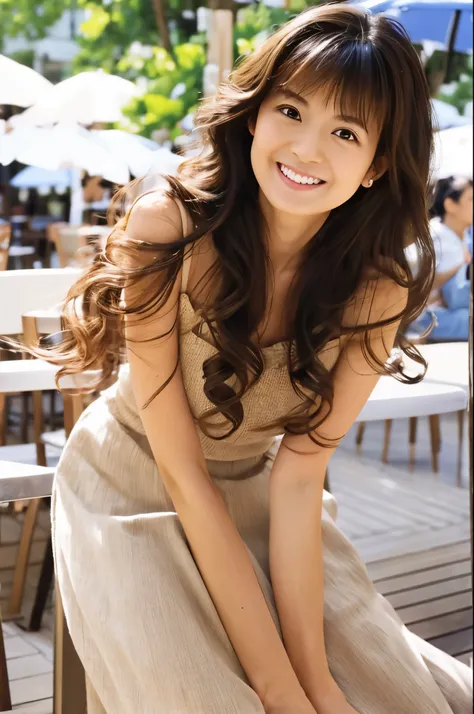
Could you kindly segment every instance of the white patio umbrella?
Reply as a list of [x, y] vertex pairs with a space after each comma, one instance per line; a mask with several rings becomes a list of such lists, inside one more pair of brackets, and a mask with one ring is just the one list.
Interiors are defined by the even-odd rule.
[[434, 115], [434, 121], [435, 129], [442, 130], [457, 126], [463, 126], [468, 124], [472, 124], [472, 120], [466, 116], [461, 115], [458, 111], [456, 107], [438, 99], [432, 99], [431, 102]]
[[115, 122], [122, 118], [121, 109], [139, 94], [139, 89], [134, 83], [117, 76], [108, 74], [101, 70], [93, 70], [80, 73], [55, 85], [30, 108], [21, 114], [14, 117], [10, 120], [13, 126], [41, 126], [53, 124], [60, 122], [74, 122], [79, 124], [88, 125], [98, 122]]
[[151, 172], [174, 173], [183, 159], [166, 149], [161, 148], [156, 142], [141, 136], [118, 130], [93, 130], [89, 133], [97, 142], [125, 163], [134, 177], [142, 177]]
[[459, 176], [463, 176], [469, 178], [473, 178], [473, 126], [471, 125], [456, 127], [435, 133], [435, 151], [433, 161], [433, 171], [434, 177], [438, 179], [445, 178], [452, 175]]
[[115, 155], [93, 139], [87, 130], [77, 125], [59, 125], [51, 128], [28, 127], [15, 129], [3, 136], [0, 146], [0, 164], [7, 165], [16, 160], [24, 164], [50, 170], [65, 169], [83, 169], [91, 175], [98, 175], [114, 183], [123, 184], [127, 183], [130, 177], [128, 166], [119, 155]]
[[28, 107], [35, 103], [46, 93], [50, 90], [53, 85], [44, 77], [32, 69], [5, 56], [0, 54], [0, 104], [11, 105], [22, 107]]

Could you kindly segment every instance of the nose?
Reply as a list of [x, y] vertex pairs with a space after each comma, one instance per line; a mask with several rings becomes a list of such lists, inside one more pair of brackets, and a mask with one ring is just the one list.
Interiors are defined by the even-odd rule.
[[313, 129], [300, 132], [294, 140], [292, 147], [292, 152], [298, 160], [300, 164], [307, 166], [309, 171], [311, 164], [319, 165], [324, 163], [325, 159], [324, 143], [320, 134]]

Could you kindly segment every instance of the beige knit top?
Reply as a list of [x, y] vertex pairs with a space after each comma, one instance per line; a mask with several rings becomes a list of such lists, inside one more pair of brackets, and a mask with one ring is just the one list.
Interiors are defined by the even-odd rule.
[[[302, 400], [293, 390], [288, 371], [288, 351], [295, 348], [288, 342], [280, 342], [261, 349], [265, 367], [258, 381], [249, 388], [242, 398], [244, 417], [240, 426], [233, 434], [221, 440], [205, 435], [198, 426], [198, 431], [205, 458], [220, 461], [232, 461], [264, 454], [271, 446], [275, 437], [282, 434], [282, 429], [267, 427], [271, 423], [283, 419], [293, 410], [301, 408]], [[208, 326], [193, 306], [186, 291], [191, 257], [190, 250], [183, 262], [182, 291], [180, 297], [180, 364], [182, 376], [192, 414], [196, 421], [209, 409], [214, 407], [204, 393], [203, 363], [217, 353]], [[144, 431], [132, 388], [129, 372], [126, 368], [121, 372], [119, 380], [105, 394], [106, 399], [114, 401], [113, 410], [121, 422], [143, 435]], [[331, 369], [336, 362], [340, 352], [339, 340], [332, 340], [318, 356], [327, 368]], [[226, 434], [230, 429], [230, 421], [219, 413], [207, 420], [213, 435]], [[186, 220], [183, 207], [178, 203], [185, 226]], [[232, 377], [227, 383], [233, 387]]]

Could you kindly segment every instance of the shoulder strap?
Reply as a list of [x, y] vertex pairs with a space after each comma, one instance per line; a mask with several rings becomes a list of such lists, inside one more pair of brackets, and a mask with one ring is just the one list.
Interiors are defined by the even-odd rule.
[[[191, 264], [192, 255], [194, 244], [185, 247], [183, 260], [182, 273], [181, 292], [186, 293]], [[179, 209], [181, 217], [184, 237], [188, 234], [188, 230], [189, 218], [185, 209], [181, 202], [177, 199], [174, 199]]]

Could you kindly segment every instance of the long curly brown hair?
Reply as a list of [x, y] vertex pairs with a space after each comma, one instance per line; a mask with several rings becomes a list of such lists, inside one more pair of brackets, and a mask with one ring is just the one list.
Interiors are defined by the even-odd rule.
[[[267, 291], [267, 254], [256, 180], [250, 164], [251, 134], [247, 126], [272, 88], [299, 77], [308, 89], [323, 87], [336, 101], [361, 117], [376, 116], [382, 128], [377, 154], [384, 156], [389, 168], [369, 192], [361, 188], [344, 204], [333, 210], [315, 237], [307, 244], [288, 304], [291, 311], [294, 349], [288, 349], [288, 369], [293, 387], [308, 409], [289, 415], [280, 426], [289, 433], [305, 434], [320, 425], [330, 410], [333, 398], [333, 377], [317, 356], [330, 340], [345, 334], [363, 333], [365, 358], [382, 374], [390, 374], [405, 382], [420, 381], [404, 373], [401, 360], [382, 364], [370, 345], [370, 330], [402, 319], [396, 345], [421, 365], [425, 363], [415, 348], [403, 337], [404, 328], [421, 313], [429, 295], [434, 273], [434, 254], [428, 228], [427, 191], [432, 143], [432, 122], [428, 88], [420, 62], [403, 27], [391, 18], [368, 14], [349, 6], [335, 4], [308, 9], [274, 32], [253, 55], [241, 60], [216, 95], [202, 103], [195, 119], [202, 139], [202, 151], [182, 164], [176, 177], [167, 176], [167, 195], [184, 203], [195, 228], [190, 235], [169, 245], [131, 240], [125, 228], [131, 198], [127, 186], [118, 197], [120, 219], [111, 233], [105, 249], [85, 275], [70, 290], [64, 308], [64, 330], [61, 343], [46, 350], [38, 348], [33, 353], [61, 366], [59, 377], [92, 368], [101, 369], [97, 387], [107, 384], [118, 369], [122, 352], [124, 315], [148, 315], [166, 302], [181, 268], [185, 247], [210, 233], [218, 258], [210, 271], [218, 277], [219, 292], [213, 304], [203, 309], [203, 320], [208, 324], [217, 352], [203, 364], [203, 390], [215, 408], [200, 417], [200, 427], [208, 434], [207, 417], [219, 413], [229, 420], [228, 436], [238, 429], [244, 417], [242, 396], [262, 373], [264, 365], [261, 349], [250, 339], [263, 320]], [[361, 325], [343, 325], [343, 311], [363, 282], [369, 267], [408, 289], [408, 302], [402, 313], [387, 320]], [[122, 290], [147, 277], [152, 288], [127, 307], [121, 301]], [[403, 249], [415, 242], [418, 256], [418, 274], [413, 275]]]

